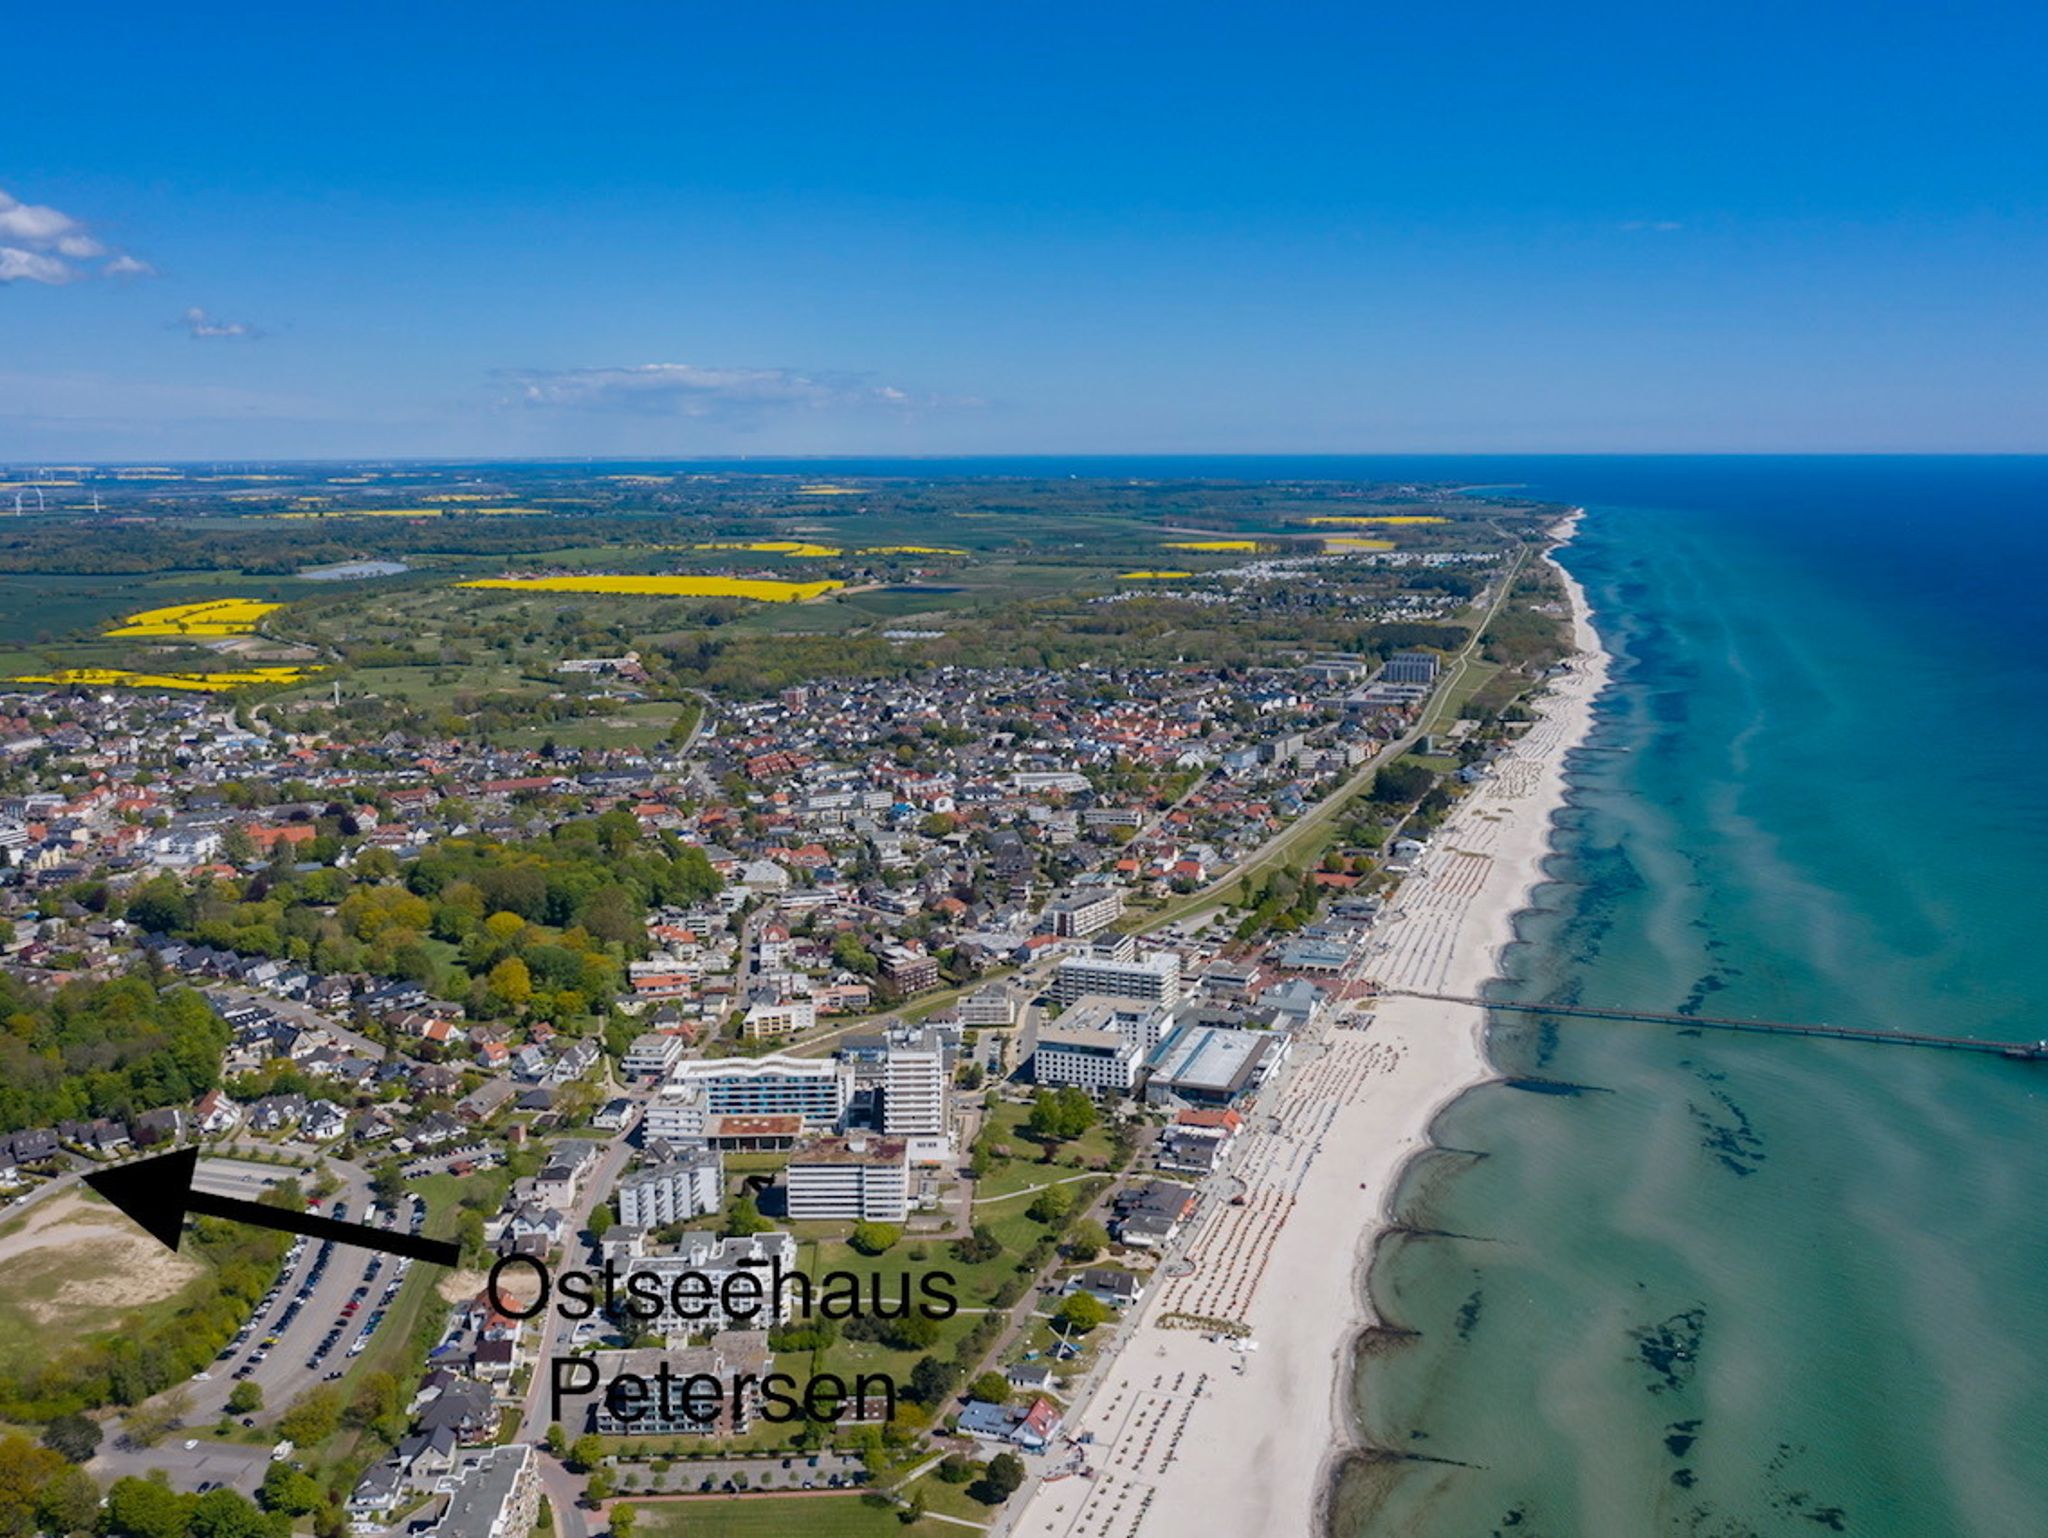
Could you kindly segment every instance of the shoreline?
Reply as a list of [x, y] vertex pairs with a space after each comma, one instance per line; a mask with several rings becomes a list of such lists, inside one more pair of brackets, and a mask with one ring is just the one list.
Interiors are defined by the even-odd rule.
[[[1248, 1203], [1207, 1208], [1195, 1222], [1183, 1265], [1162, 1269], [1067, 1419], [1069, 1435], [1087, 1435], [1092, 1476], [1040, 1479], [1001, 1531], [1038, 1538], [1131, 1538], [1188, 1527], [1303, 1534], [1325, 1530], [1336, 1478], [1361, 1446], [1352, 1411], [1352, 1374], [1362, 1340], [1383, 1324], [1367, 1286], [1375, 1251], [1394, 1223], [1392, 1202], [1416, 1156], [1437, 1147], [1430, 1132], [1449, 1105], [1499, 1075], [1484, 1051], [1485, 1011], [1429, 999], [1384, 996], [1350, 1001], [1298, 1047], [1282, 1080], [1263, 1095], [1228, 1169]], [[1584, 513], [1576, 509], [1558, 525], [1543, 557], [1561, 573], [1572, 607], [1575, 654], [1535, 707], [1538, 720], [1448, 817], [1361, 953], [1362, 971], [1383, 986], [1476, 996], [1491, 978], [1552, 852], [1555, 815], [1565, 802], [1564, 758], [1585, 739], [1609, 669], [1582, 590], [1553, 558]], [[1243, 1352], [1218, 1337], [1165, 1323], [1178, 1315], [1241, 1321], [1258, 1348]]]

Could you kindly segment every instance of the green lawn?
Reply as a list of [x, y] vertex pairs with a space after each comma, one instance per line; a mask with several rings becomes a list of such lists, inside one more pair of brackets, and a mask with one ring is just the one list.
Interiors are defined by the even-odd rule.
[[870, 1504], [861, 1495], [833, 1495], [821, 1496], [744, 1496], [635, 1504], [636, 1533], [652, 1538], [888, 1538], [906, 1533], [914, 1538], [934, 1538], [963, 1531], [955, 1525], [927, 1519], [906, 1526], [894, 1510]]

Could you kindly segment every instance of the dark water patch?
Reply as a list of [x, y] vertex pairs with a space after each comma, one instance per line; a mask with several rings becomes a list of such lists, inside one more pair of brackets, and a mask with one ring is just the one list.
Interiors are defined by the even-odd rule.
[[1444, 1239], [1491, 1244], [1504, 1242], [1495, 1237], [1438, 1228], [1425, 1227], [1405, 1222], [1389, 1224], [1385, 1231], [1389, 1237], [1428, 1239]]
[[1461, 1304], [1456, 1316], [1455, 1332], [1459, 1340], [1468, 1342], [1481, 1317], [1483, 1302], [1483, 1290], [1476, 1287]]
[[1652, 1324], [1635, 1328], [1628, 1333], [1636, 1345], [1638, 1358], [1654, 1379], [1648, 1386], [1650, 1393], [1677, 1392], [1689, 1382], [1697, 1369], [1706, 1321], [1706, 1310], [1702, 1307], [1696, 1307]]
[[1709, 1095], [1719, 1109], [1719, 1114], [1696, 1101], [1688, 1100], [1687, 1107], [1701, 1131], [1701, 1147], [1726, 1169], [1745, 1178], [1755, 1173], [1766, 1160], [1763, 1137], [1756, 1130], [1747, 1115], [1724, 1090], [1712, 1089]]
[[1697, 1419], [1672, 1422], [1667, 1426], [1664, 1441], [1668, 1452], [1673, 1458], [1684, 1457], [1697, 1440], [1698, 1429], [1702, 1423]]
[[1597, 1093], [1610, 1094], [1615, 1092], [1610, 1088], [1536, 1076], [1512, 1076], [1499, 1081], [1507, 1088], [1530, 1093], [1565, 1096], [1574, 1096]]

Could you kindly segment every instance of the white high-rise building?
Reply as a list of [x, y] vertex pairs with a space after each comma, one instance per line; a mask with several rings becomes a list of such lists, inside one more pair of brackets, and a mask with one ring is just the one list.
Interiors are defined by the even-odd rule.
[[1180, 997], [1181, 964], [1178, 954], [1163, 950], [1136, 960], [1117, 960], [1095, 955], [1064, 959], [1058, 966], [1051, 991], [1054, 999], [1064, 1007], [1089, 994], [1116, 998], [1133, 999], [1156, 1005], [1173, 1005]]
[[635, 1227], [658, 1227], [717, 1212], [723, 1204], [723, 1161], [715, 1149], [693, 1149], [672, 1162], [627, 1176], [617, 1188], [617, 1209], [620, 1223]]
[[881, 1127], [887, 1137], [944, 1138], [950, 1130], [949, 1101], [944, 1047], [936, 1035], [926, 1034], [909, 1043], [891, 1040], [883, 1058], [881, 1089]]

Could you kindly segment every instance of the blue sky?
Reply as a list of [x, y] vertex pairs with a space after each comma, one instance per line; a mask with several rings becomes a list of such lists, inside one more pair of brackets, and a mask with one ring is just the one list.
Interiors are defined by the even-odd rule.
[[144, 7], [111, 1], [13, 13], [0, 172], [0, 459], [1078, 452], [2048, 450], [2047, 8], [2034, 5], [1399, 6], [521, 5]]

